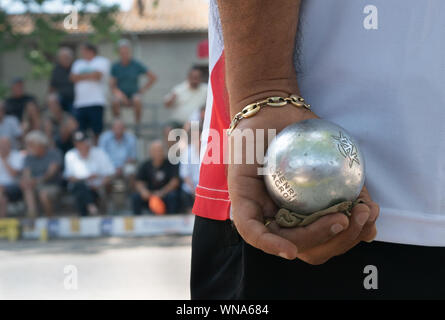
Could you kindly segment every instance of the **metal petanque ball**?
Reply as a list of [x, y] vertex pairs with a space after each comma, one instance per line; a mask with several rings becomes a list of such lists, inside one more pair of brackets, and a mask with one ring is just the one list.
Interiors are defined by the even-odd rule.
[[265, 168], [271, 171], [266, 171], [265, 182], [268, 192], [278, 207], [286, 209], [299, 214], [308, 215], [317, 211], [322, 210], [344, 201], [355, 201], [363, 187], [365, 177], [364, 158], [356, 141], [341, 127], [329, 121], [317, 119], [310, 119], [288, 126], [273, 139], [267, 150]]

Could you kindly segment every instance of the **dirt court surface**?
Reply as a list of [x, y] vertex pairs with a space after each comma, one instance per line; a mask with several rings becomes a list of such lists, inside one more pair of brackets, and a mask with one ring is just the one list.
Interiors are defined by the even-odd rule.
[[14, 243], [0, 241], [0, 300], [7, 299], [190, 299], [189, 289], [191, 244], [191, 237], [164, 236], [151, 238], [114, 238], [94, 239], [54, 240], [44, 243], [36, 241], [21, 241]]

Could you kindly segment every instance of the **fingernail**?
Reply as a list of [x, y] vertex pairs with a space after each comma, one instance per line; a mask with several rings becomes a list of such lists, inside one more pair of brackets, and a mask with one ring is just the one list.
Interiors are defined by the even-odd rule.
[[356, 217], [356, 222], [361, 226], [363, 226], [367, 221], [369, 217], [369, 213], [364, 211], [359, 213], [358, 213]]
[[331, 232], [334, 234], [337, 234], [341, 232], [342, 230], [343, 232], [344, 227], [340, 224], [336, 223], [338, 224], [334, 224], [331, 228]]

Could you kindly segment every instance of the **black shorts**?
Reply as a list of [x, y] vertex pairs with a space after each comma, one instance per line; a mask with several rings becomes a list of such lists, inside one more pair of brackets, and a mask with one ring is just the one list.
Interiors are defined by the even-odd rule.
[[3, 187], [3, 193], [7, 200], [11, 202], [15, 202], [21, 200], [22, 198], [22, 192], [19, 186], [14, 184], [12, 185], [8, 185]]
[[59, 93], [58, 100], [59, 98], [59, 103], [63, 110], [71, 114], [72, 113], [73, 105], [74, 100], [73, 97], [61, 95]]
[[333, 258], [323, 265], [316, 266], [310, 265], [300, 260], [289, 261], [265, 253], [245, 243], [240, 237], [230, 221], [218, 221], [203, 218], [196, 216], [192, 244], [191, 299], [293, 299], [297, 300], [314, 299], [422, 299], [445, 298], [445, 248], [394, 244], [381, 242], [361, 243], [343, 255]]
[[79, 107], [75, 109], [75, 113], [76, 119], [79, 124], [79, 130], [86, 132], [89, 128], [93, 131], [96, 136], [100, 135], [103, 129], [103, 115], [104, 107], [99, 105], [94, 105], [96, 106]]

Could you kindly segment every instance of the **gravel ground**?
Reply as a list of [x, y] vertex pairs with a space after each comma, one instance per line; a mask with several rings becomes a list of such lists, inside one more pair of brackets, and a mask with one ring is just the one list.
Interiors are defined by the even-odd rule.
[[150, 238], [119, 238], [58, 240], [42, 243], [35, 241], [21, 241], [14, 243], [0, 241], [0, 300], [5, 299], [189, 299], [190, 256], [191, 252], [190, 243], [192, 237], [165, 236]]

